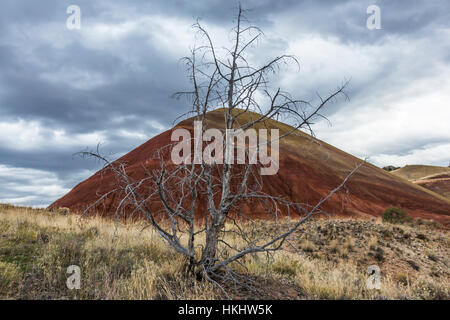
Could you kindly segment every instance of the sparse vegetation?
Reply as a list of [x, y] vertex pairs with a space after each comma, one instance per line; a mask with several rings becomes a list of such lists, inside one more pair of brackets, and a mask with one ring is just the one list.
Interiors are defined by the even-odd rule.
[[407, 273], [399, 272], [396, 276], [396, 278], [397, 282], [405, 286], [408, 286], [409, 284], [409, 277]]
[[314, 243], [312, 241], [303, 239], [302, 241], [301, 239], [301, 247], [303, 251], [308, 252], [312, 252], [316, 249]]
[[[209, 281], [186, 278], [183, 271], [184, 259], [166, 244], [141, 222], [115, 222], [97, 217], [87, 218], [39, 209], [0, 206], [0, 298], [25, 299], [197, 299], [226, 298], [222, 290]], [[252, 286], [236, 287], [232, 284], [220, 283], [231, 298], [312, 299], [449, 299], [448, 242], [447, 231], [430, 225], [415, 226], [383, 224], [349, 219], [344, 220], [318, 220], [313, 223], [319, 227], [317, 236], [306, 238], [305, 232], [312, 224], [294, 234], [284, 248], [272, 255], [259, 254], [249, 255], [243, 260], [231, 266], [236, 273], [243, 275]], [[366, 287], [366, 268], [372, 264], [380, 265], [382, 273], [382, 290], [371, 290]], [[73, 264], [80, 266], [82, 273], [81, 290], [69, 290], [66, 286], [66, 267]], [[426, 240], [418, 239], [419, 234], [426, 235]], [[410, 234], [409, 238], [404, 239], [404, 234]], [[384, 259], [376, 258], [379, 253]], [[388, 234], [392, 242], [387, 241]]]
[[372, 235], [369, 240], [368, 243], [369, 249], [372, 250], [376, 250], [378, 242], [378, 238], [377, 237]]

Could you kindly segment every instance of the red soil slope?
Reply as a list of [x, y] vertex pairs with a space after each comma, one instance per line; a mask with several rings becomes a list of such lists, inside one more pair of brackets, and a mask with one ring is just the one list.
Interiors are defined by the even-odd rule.
[[[343, 179], [361, 160], [302, 132], [280, 140], [280, 169], [276, 175], [263, 176], [264, 191], [274, 195], [281, 196], [294, 201], [313, 205], [341, 183]], [[364, 164], [348, 182], [345, 189], [333, 196], [322, 208], [328, 213], [341, 216], [380, 216], [384, 209], [392, 205], [404, 208], [414, 217], [438, 220], [445, 225], [450, 225], [450, 202], [442, 197], [370, 164]], [[81, 183], [49, 207], [67, 207], [74, 211], [81, 211], [94, 202], [103, 194], [113, 189], [116, 181], [114, 175], [108, 171], [101, 170]], [[148, 165], [148, 158], [160, 148], [169, 144], [172, 131], [179, 126], [192, 130], [193, 118], [180, 123], [173, 129], [161, 133], [127, 154], [118, 160], [127, 164], [127, 171], [135, 178], [144, 176], [143, 164]], [[209, 127], [223, 128], [223, 110], [215, 110], [208, 114], [207, 122]], [[108, 215], [112, 213], [119, 200], [111, 196], [102, 205], [95, 208], [102, 214]], [[283, 123], [270, 120], [265, 126], [269, 128], [280, 128], [280, 134], [291, 128]], [[247, 214], [257, 217], [262, 217], [263, 212], [256, 207], [244, 207]]]
[[432, 175], [434, 176], [429, 176], [419, 180], [415, 181], [416, 184], [428, 189], [445, 197], [450, 200], [450, 173], [441, 173], [443, 174]]

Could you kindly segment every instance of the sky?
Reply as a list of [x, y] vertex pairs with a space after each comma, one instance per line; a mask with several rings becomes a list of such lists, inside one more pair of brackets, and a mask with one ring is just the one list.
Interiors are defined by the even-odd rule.
[[[2, 0], [0, 4], [0, 203], [37, 206], [47, 206], [100, 168], [100, 164], [92, 160], [78, 158], [75, 153], [101, 144], [102, 151], [114, 158], [124, 154], [161, 132], [171, 128], [175, 119], [189, 108], [185, 101], [170, 98], [174, 92], [191, 88], [180, 59], [188, 53], [197, 39], [191, 25], [199, 18], [219, 46], [227, 44], [238, 4], [234, 1], [106, 0], [44, 0], [40, 1]], [[379, 166], [417, 164], [448, 166], [450, 162], [450, 2], [446, 0], [354, 0], [292, 1], [242, 0], [241, 4], [249, 21], [264, 30], [264, 36], [251, 53], [251, 60], [258, 64], [280, 54], [293, 54], [299, 59], [300, 68], [282, 68], [273, 85], [309, 101], [330, 93], [346, 80], [351, 79], [347, 91], [350, 101], [339, 100], [328, 106], [324, 113], [330, 121], [318, 121], [313, 128], [317, 138]], [[66, 12], [70, 5], [77, 5], [81, 12], [79, 29], [68, 28], [67, 21], [73, 12]], [[379, 28], [367, 28], [374, 11], [366, 11], [371, 4], [379, 7]]]

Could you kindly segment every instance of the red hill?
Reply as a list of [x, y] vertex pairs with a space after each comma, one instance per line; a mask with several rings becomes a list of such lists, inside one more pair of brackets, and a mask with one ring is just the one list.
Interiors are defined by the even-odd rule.
[[[330, 145], [299, 131], [298, 133], [284, 138], [280, 141], [280, 169], [276, 175], [263, 176], [264, 191], [274, 195], [279, 195], [296, 202], [314, 204], [341, 183], [343, 179], [361, 160]], [[372, 165], [366, 163], [351, 178], [343, 189], [331, 198], [322, 209], [331, 214], [342, 216], [380, 216], [384, 209], [392, 205], [404, 208], [414, 217], [437, 220], [446, 225], [450, 224], [450, 202], [441, 196]], [[74, 211], [81, 211], [94, 202], [102, 195], [114, 188], [117, 179], [111, 171], [101, 170], [91, 177], [77, 185], [67, 194], [51, 205], [51, 207], [67, 207]], [[144, 177], [144, 165], [149, 165], [148, 159], [158, 149], [171, 143], [170, 139], [172, 131], [179, 126], [193, 131], [193, 118], [180, 122], [176, 127], [154, 137], [118, 160], [126, 164], [128, 173], [134, 178]], [[120, 198], [112, 195], [94, 209], [104, 215], [112, 214]], [[224, 119], [222, 109], [208, 113], [207, 120], [209, 127], [223, 128]], [[270, 119], [265, 126], [280, 128], [280, 134], [291, 128], [287, 125]], [[242, 208], [247, 214], [257, 217], [263, 217], [261, 211], [256, 207]]]

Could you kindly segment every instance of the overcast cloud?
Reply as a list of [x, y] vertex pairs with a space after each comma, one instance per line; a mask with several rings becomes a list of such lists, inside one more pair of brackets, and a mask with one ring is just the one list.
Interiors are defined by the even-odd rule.
[[[103, 150], [117, 157], [172, 126], [172, 121], [187, 109], [183, 101], [171, 99], [170, 94], [189, 87], [179, 59], [187, 53], [194, 40], [191, 25], [199, 16], [219, 44], [226, 43], [237, 3], [232, 1], [162, 1], [50, 0], [36, 1], [2, 0], [0, 4], [0, 202], [41, 206], [48, 205], [98, 169], [100, 164], [72, 156], [76, 151], [94, 147], [101, 141]], [[352, 79], [348, 90], [350, 101], [341, 101], [330, 106], [325, 113], [333, 125], [321, 121], [315, 125], [316, 137], [379, 166], [389, 165], [424, 164], [448, 166], [450, 159], [450, 3], [446, 0], [400, 1], [353, 0], [343, 1], [261, 1], [242, 1], [243, 8], [251, 9], [246, 16], [265, 31], [265, 37], [253, 54], [254, 61], [263, 62], [268, 55], [295, 54], [300, 60], [301, 70], [282, 70], [277, 85], [299, 97], [312, 100], [318, 92], [326, 95], [346, 79]], [[367, 6], [377, 4], [381, 10], [381, 30], [369, 30], [366, 26]], [[68, 30], [66, 25], [68, 5], [78, 5], [81, 9], [81, 30]]]

